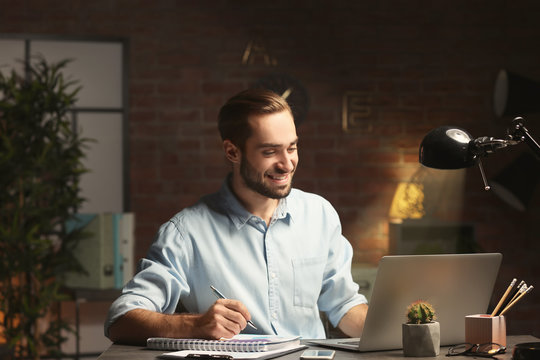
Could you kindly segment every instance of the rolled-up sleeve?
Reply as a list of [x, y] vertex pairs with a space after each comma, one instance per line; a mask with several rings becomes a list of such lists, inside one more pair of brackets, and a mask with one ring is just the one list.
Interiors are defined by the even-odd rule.
[[181, 295], [190, 291], [186, 279], [183, 262], [186, 257], [185, 248], [186, 244], [182, 242], [180, 233], [174, 222], [166, 222], [159, 230], [155, 241], [150, 248], [147, 257], [141, 260], [138, 265], [138, 270], [133, 279], [124, 286], [121, 296], [114, 301], [109, 310], [104, 329], [105, 336], [109, 336], [109, 328], [117, 319], [132, 310], [140, 308], [163, 313], [174, 313]]
[[328, 238], [331, 239], [326, 267], [320, 296], [318, 302], [319, 308], [326, 313], [329, 320], [335, 328], [343, 316], [353, 307], [360, 304], [366, 304], [367, 300], [365, 296], [358, 293], [359, 287], [352, 279], [351, 266], [353, 251], [351, 244], [342, 235], [341, 227], [338, 215], [333, 208], [329, 208], [326, 213], [328, 217], [327, 229], [329, 230]]

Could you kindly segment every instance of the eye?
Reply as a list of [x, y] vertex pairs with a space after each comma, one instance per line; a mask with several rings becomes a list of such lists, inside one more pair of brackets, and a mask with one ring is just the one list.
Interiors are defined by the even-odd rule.
[[288, 150], [289, 153], [293, 153], [293, 152], [297, 151], [298, 147], [297, 149], [297, 146], [291, 146], [293, 147], [289, 147]]
[[266, 150], [261, 153], [265, 156], [271, 156], [275, 154], [277, 152], [274, 150]]

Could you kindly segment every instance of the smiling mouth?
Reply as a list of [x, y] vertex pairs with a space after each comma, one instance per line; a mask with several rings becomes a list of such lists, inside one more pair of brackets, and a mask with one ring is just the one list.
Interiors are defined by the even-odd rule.
[[278, 182], [283, 182], [288, 180], [290, 176], [290, 174], [286, 174], [272, 175], [268, 174], [267, 176], [272, 180]]

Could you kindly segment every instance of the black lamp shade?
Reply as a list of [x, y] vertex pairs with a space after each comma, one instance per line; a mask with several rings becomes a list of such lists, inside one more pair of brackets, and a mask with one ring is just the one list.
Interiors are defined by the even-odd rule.
[[473, 140], [471, 135], [461, 128], [449, 126], [443, 126], [432, 130], [425, 136], [420, 146], [419, 155], [419, 159], [420, 163], [428, 167], [440, 169], [459, 169], [474, 166], [476, 163], [476, 156], [469, 150], [469, 143]]

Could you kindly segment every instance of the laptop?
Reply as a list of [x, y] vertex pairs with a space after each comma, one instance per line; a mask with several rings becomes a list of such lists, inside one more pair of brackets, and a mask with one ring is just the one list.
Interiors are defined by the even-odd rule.
[[310, 340], [310, 344], [359, 351], [369, 351], [402, 349], [402, 324], [406, 322], [406, 311], [409, 304], [417, 300], [423, 300], [432, 304], [436, 312], [436, 319], [440, 324], [440, 335], [441, 345], [450, 345], [464, 342], [465, 324], [465, 315], [486, 314], [502, 258], [501, 253], [476, 253], [474, 254], [410, 255], [384, 256], [380, 261], [370, 301], [364, 328], [361, 338], [332, 339]]

